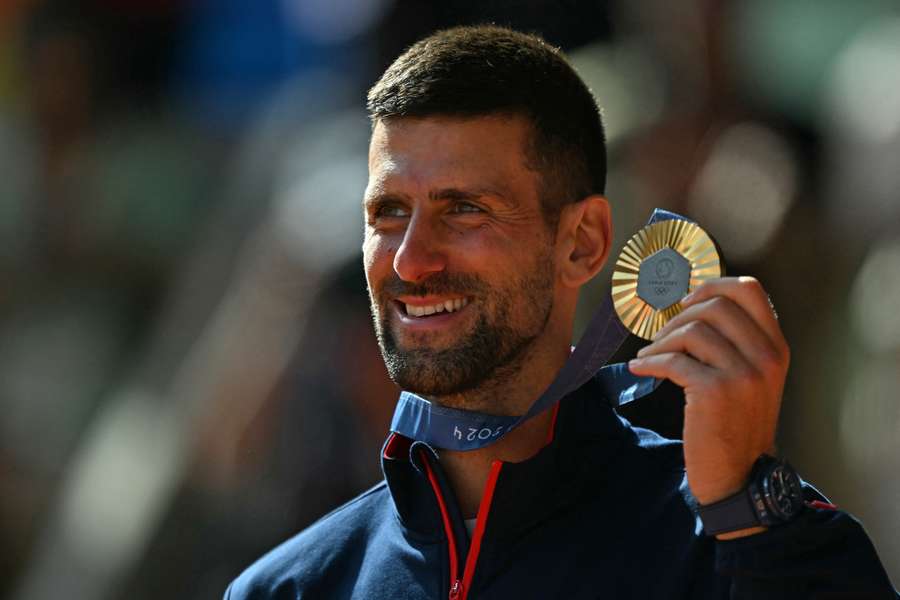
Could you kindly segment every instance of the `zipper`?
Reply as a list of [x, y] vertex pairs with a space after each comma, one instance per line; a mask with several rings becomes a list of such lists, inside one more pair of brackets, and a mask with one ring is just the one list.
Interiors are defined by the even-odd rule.
[[[498, 459], [493, 461], [481, 499], [476, 519], [476, 526], [473, 532], [470, 546], [463, 572], [462, 580], [459, 576], [459, 557], [453, 528], [442, 491], [428, 458], [423, 449], [422, 459], [428, 479], [438, 502], [448, 544], [450, 584], [448, 595], [448, 600], [466, 600], [473, 578], [498, 478], [504, 463]], [[554, 440], [555, 426], [560, 406], [557, 402], [554, 406], [547, 438], [544, 445], [549, 445]], [[384, 450], [386, 457], [395, 440], [393, 432]]]
[[[450, 584], [448, 600], [466, 600], [473, 578], [497, 482], [504, 463], [498, 459], [493, 461], [478, 509], [475, 528], [473, 532], [469, 550], [461, 579], [459, 573], [457, 546], [452, 524], [440, 486], [429, 462], [423, 451], [422, 461], [425, 467], [428, 478], [438, 502], [444, 527], [448, 542]], [[554, 407], [545, 447], [553, 441], [560, 404], [556, 403]]]
[[504, 463], [499, 460], [493, 460], [491, 468], [479, 506], [476, 523], [469, 550], [464, 571], [459, 600], [465, 600], [473, 578], [489, 514], [494, 492], [499, 476], [500, 471]]
[[448, 543], [449, 564], [450, 578], [451, 583], [448, 594], [449, 600], [466, 600], [473, 577], [489, 513], [494, 491], [503, 462], [498, 460], [493, 461], [479, 507], [476, 524], [463, 573], [462, 579], [459, 578], [459, 571], [457, 545], [449, 515], [438, 481], [427, 459], [423, 457], [427, 475], [438, 502]]
[[436, 477], [427, 457], [422, 451], [422, 461], [426, 469], [427, 476], [432, 488], [438, 502], [443, 523], [448, 542], [449, 566], [451, 586], [448, 596], [450, 600], [458, 600], [462, 591], [462, 583], [458, 577], [458, 557], [456, 541], [446, 504]]

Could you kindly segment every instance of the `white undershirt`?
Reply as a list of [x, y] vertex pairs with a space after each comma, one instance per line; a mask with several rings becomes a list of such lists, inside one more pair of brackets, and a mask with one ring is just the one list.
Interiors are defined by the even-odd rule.
[[465, 526], [468, 531], [470, 538], [473, 534], [476, 524], [477, 518], [473, 518], [471, 519], [464, 519]]

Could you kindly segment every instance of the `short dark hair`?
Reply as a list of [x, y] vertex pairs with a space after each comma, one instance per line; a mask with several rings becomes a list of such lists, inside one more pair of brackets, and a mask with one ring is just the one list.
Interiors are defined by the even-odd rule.
[[368, 93], [367, 107], [373, 123], [394, 117], [454, 116], [469, 117], [497, 114], [522, 115], [530, 121], [533, 131], [524, 151], [527, 166], [540, 175], [542, 208], [546, 221], [555, 225], [563, 204], [580, 200], [591, 193], [604, 193], [606, 173], [606, 146], [601, 114], [594, 97], [559, 49], [550, 46], [541, 37], [495, 26], [482, 25], [458, 27], [437, 32], [413, 45], [394, 61]]

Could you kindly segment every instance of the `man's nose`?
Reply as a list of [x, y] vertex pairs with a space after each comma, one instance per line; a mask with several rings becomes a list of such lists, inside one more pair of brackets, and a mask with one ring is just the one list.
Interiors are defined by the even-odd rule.
[[403, 240], [394, 257], [393, 266], [396, 273], [402, 280], [410, 282], [419, 282], [431, 274], [446, 269], [446, 255], [441, 249], [435, 228], [421, 215], [416, 215], [410, 221], [404, 234]]

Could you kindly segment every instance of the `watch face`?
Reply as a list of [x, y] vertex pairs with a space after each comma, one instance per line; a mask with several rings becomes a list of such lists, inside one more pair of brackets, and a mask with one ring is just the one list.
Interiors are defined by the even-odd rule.
[[782, 462], [777, 462], [766, 475], [763, 482], [764, 496], [769, 509], [773, 515], [782, 520], [789, 520], [797, 514], [802, 506], [802, 485], [799, 477], [789, 464]]

